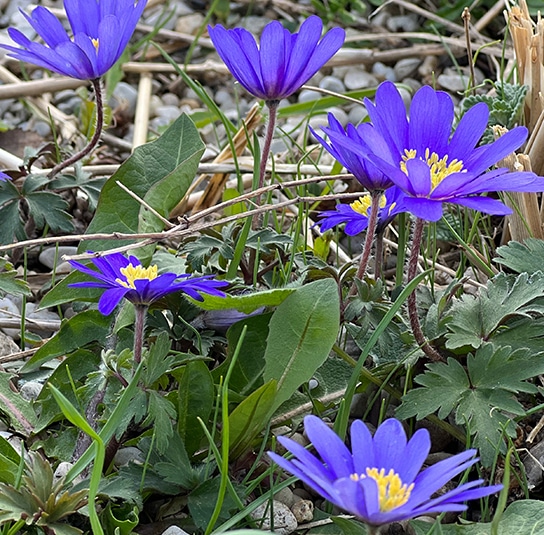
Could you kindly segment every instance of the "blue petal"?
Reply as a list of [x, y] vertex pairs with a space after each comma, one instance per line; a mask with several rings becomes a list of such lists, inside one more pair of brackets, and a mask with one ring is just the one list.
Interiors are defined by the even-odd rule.
[[351, 436], [352, 452], [354, 468], [354, 472], [359, 475], [366, 474], [366, 468], [372, 468], [377, 466], [373, 441], [372, 436], [367, 426], [360, 420], [356, 420], [352, 423], [351, 430]]
[[95, 0], [87, 0], [83, 1], [79, 0], [64, 0], [64, 7], [73, 32], [73, 34], [84, 33], [88, 35], [92, 38], [96, 38], [98, 35], [98, 26], [100, 18], [99, 9], [99, 3]]
[[404, 456], [404, 449], [406, 448], [407, 440], [406, 434], [402, 425], [398, 420], [391, 418], [384, 421], [377, 429], [373, 438], [373, 447], [375, 456], [376, 468], [379, 470], [383, 468], [387, 472], [392, 468], [397, 474], [408, 460]]
[[122, 287], [115, 287], [107, 290], [103, 293], [99, 300], [98, 308], [100, 312], [104, 315], [108, 315], [112, 313], [115, 308], [123, 298], [129, 291], [129, 289]]
[[473, 196], [469, 197], [455, 197], [450, 200], [451, 203], [461, 205], [484, 213], [496, 215], [509, 215], [513, 213], [513, 210], [498, 200], [483, 196]]
[[61, 43], [70, 40], [60, 21], [47, 9], [41, 6], [37, 6], [33, 11], [31, 17], [26, 14], [22, 9], [21, 12], [26, 19], [32, 26], [50, 48], [54, 48]]
[[486, 104], [482, 102], [472, 107], [464, 114], [456, 128], [449, 145], [448, 150], [451, 159], [456, 158], [464, 162], [470, 155], [481, 138], [487, 126], [489, 115], [489, 110]]
[[266, 25], [263, 31], [260, 42], [261, 78], [268, 98], [275, 100], [281, 95], [284, 81], [284, 73], [286, 69], [286, 64], [288, 60], [285, 41], [285, 33], [287, 32], [289, 38], [289, 32], [283, 28], [282, 24], [278, 21], [273, 21]]

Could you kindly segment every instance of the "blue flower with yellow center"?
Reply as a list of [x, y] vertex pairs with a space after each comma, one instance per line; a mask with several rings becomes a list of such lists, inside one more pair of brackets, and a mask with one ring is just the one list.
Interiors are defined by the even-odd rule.
[[[368, 226], [369, 213], [371, 206], [371, 198], [370, 194], [363, 194], [360, 198], [349, 204], [338, 204], [335, 210], [322, 211], [319, 215], [320, 219], [317, 223], [322, 233], [338, 225], [345, 223], [344, 232], [348, 235], [352, 236], [363, 232]], [[394, 219], [397, 214], [408, 211], [404, 206], [404, 195], [400, 189], [396, 187], [388, 188], [381, 196], [380, 201], [380, 209], [378, 214], [377, 233], [383, 231], [388, 224]]]
[[8, 31], [12, 40], [22, 48], [5, 45], [0, 46], [9, 51], [11, 57], [48, 69], [62, 75], [84, 80], [98, 78], [107, 72], [119, 58], [125, 49], [148, 0], [64, 0], [64, 6], [72, 31], [72, 38], [68, 35], [59, 19], [43, 6], [35, 7], [30, 16], [22, 12], [29, 23], [43, 40], [45, 44], [33, 42], [17, 29], [10, 27]]
[[409, 119], [401, 96], [392, 82], [385, 82], [379, 85], [374, 102], [364, 99], [372, 123], [365, 123], [357, 128], [358, 137], [343, 135], [330, 128], [326, 130], [332, 142], [352, 151], [378, 168], [405, 193], [405, 208], [419, 218], [430, 221], [437, 221], [442, 217], [444, 202], [457, 204], [487, 213], [502, 215], [511, 214], [512, 210], [499, 201], [482, 195], [482, 193], [504, 191], [539, 192], [544, 190], [544, 179], [531, 172], [510, 172], [505, 168], [489, 170], [495, 164], [518, 149], [526, 140], [528, 132], [525, 127], [516, 127], [492, 143], [481, 146], [477, 146], [488, 124], [489, 111], [486, 103], [478, 103], [464, 114], [453, 133], [454, 107], [452, 99], [447, 93], [424, 86], [416, 92], [412, 101]]
[[250, 32], [242, 28], [228, 30], [219, 24], [214, 27], [207, 27], [210, 37], [219, 55], [238, 82], [251, 94], [266, 101], [278, 101], [291, 95], [310, 79], [342, 46], [345, 38], [345, 31], [340, 28], [332, 28], [322, 38], [323, 24], [318, 16], [310, 16], [301, 26], [299, 32], [293, 34], [283, 27], [279, 21], [273, 21], [266, 26], [262, 33], [259, 47]]
[[278, 437], [279, 442], [295, 457], [290, 461], [270, 451], [269, 456], [281, 467], [301, 480], [329, 501], [368, 524], [376, 526], [404, 520], [427, 514], [445, 512], [460, 512], [467, 509], [466, 501], [480, 498], [501, 491], [502, 485], [482, 487], [483, 480], [469, 481], [436, 497], [436, 492], [452, 479], [477, 462], [476, 450], [471, 449], [439, 462], [423, 470], [422, 466], [429, 453], [431, 445], [429, 433], [426, 429], [419, 429], [408, 441], [402, 423], [392, 418], [383, 422], [372, 436], [366, 425], [360, 420], [354, 421], [351, 427], [351, 452], [334, 431], [316, 416], [307, 416], [304, 420], [305, 430], [319, 456], [314, 455], [296, 442], [286, 437]]
[[126, 257], [120, 253], [115, 253], [92, 259], [92, 263], [98, 270], [92, 269], [76, 261], [68, 261], [73, 268], [98, 280], [69, 284], [73, 287], [92, 287], [105, 289], [99, 300], [98, 308], [102, 314], [109, 315], [124, 297], [136, 305], [149, 305], [168, 294], [176, 292], [182, 292], [199, 301], [203, 300], [201, 293], [224, 297], [225, 293], [219, 289], [228, 286], [228, 282], [215, 280], [210, 276], [192, 277], [188, 274], [163, 273], [159, 275], [157, 265], [143, 267], [138, 259], [133, 256]]

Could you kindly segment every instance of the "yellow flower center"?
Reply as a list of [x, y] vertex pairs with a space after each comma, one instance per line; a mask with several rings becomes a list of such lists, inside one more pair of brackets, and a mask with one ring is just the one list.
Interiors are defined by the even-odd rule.
[[351, 474], [349, 478], [355, 481], [368, 477], [376, 481], [378, 488], [378, 499], [381, 512], [388, 512], [397, 508], [403, 505], [407, 502], [414, 487], [413, 483], [408, 486], [403, 484], [398, 474], [392, 469], [385, 475], [385, 469], [367, 468], [365, 474]]
[[[370, 209], [372, 202], [371, 196], [369, 194], [365, 194], [357, 200], [350, 204], [350, 205], [354, 211], [368, 217], [368, 210]], [[384, 207], [386, 203], [385, 195], [382, 195], [380, 199], [380, 208]]]
[[131, 262], [128, 266], [120, 269], [121, 274], [125, 276], [125, 281], [117, 277], [116, 282], [127, 288], [135, 289], [135, 280], [148, 280], [150, 281], [158, 277], [158, 265], [152, 265], [145, 269], [142, 265], [133, 266]]
[[98, 52], [99, 44], [99, 39], [97, 38], [91, 38], [91, 41], [97, 52]]
[[[419, 158], [426, 162], [430, 169], [432, 188], [436, 188], [445, 178], [451, 174], [463, 171], [463, 162], [455, 159], [448, 163], [448, 154], [441, 158], [434, 152], [432, 154], [429, 149], [425, 149], [425, 158]], [[400, 169], [407, 175], [406, 162], [417, 157], [418, 158], [416, 149], [405, 149], [405, 153], [402, 157], [402, 161], [400, 163]]]

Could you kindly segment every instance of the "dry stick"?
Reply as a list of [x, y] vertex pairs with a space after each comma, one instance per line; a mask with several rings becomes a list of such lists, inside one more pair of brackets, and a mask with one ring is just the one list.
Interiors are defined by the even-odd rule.
[[144, 144], [147, 142], [148, 127], [149, 121], [149, 115], [150, 101], [152, 90], [152, 84], [153, 78], [151, 73], [147, 72], [141, 72], [138, 89], [138, 96], [136, 106], [134, 124], [134, 129], [132, 149]]
[[101, 82], [99, 78], [91, 80], [91, 81], [95, 94], [95, 100], [96, 118], [95, 131], [89, 143], [83, 149], [66, 160], [58, 164], [47, 175], [50, 180], [52, 178], [64, 169], [73, 165], [92, 152], [98, 143], [101, 135], [104, 121], [104, 107], [102, 97], [102, 93]]
[[476, 79], [473, 60], [470, 37], [470, 21], [471, 17], [470, 12], [468, 7], [465, 7], [462, 14], [462, 18], [464, 23], [465, 34], [467, 53], [469, 65], [470, 73], [470, 86], [469, 86], [472, 91], [473, 95], [476, 95]]
[[[435, 348], [430, 345], [421, 328], [418, 315], [416, 291], [415, 288], [408, 298], [408, 310], [410, 322], [413, 334], [417, 344], [432, 361], [442, 361], [444, 360]], [[411, 250], [408, 265], [408, 282], [412, 281], [415, 277], [417, 272], [418, 260], [424, 228], [424, 219], [416, 218], [414, 223], [414, 227]]]
[[[383, 191], [379, 190], [375, 190], [370, 193], [371, 197], [371, 204], [363, 250], [358, 270], [348, 294], [348, 298], [357, 294], [357, 279], [363, 280], [368, 264], [378, 220], [378, 217], [380, 209], [380, 202]], [[349, 300], [347, 300], [343, 305], [343, 310], [347, 305]]]
[[0, 85], [0, 100], [6, 99], [28, 97], [37, 96], [41, 96], [45, 93], [53, 93], [69, 89], [76, 89], [87, 84], [87, 80], [80, 80], [69, 78], [60, 78], [56, 77], [54, 78], [11, 83]]

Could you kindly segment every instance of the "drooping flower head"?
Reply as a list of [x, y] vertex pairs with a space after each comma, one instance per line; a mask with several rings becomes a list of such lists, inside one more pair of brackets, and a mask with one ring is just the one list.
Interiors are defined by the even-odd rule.
[[406, 194], [405, 205], [416, 217], [434, 222], [441, 218], [444, 202], [454, 203], [490, 214], [506, 215], [513, 212], [500, 201], [480, 195], [487, 192], [512, 191], [534, 192], [544, 191], [544, 179], [530, 172], [511, 172], [506, 168], [488, 170], [495, 164], [520, 147], [526, 139], [528, 132], [525, 127], [516, 127], [489, 145], [477, 146], [488, 123], [489, 111], [485, 103], [478, 103], [466, 112], [452, 134], [454, 115], [453, 101], [447, 93], [425, 86], [417, 91], [411, 104], [409, 121], [401, 95], [392, 82], [382, 82], [376, 93], [375, 104], [365, 98], [365, 102], [372, 124], [359, 126], [360, 139], [356, 140], [329, 129], [327, 132], [332, 140], [355, 152], [381, 169]]
[[[367, 229], [371, 204], [371, 194], [363, 194], [359, 199], [349, 204], [338, 204], [335, 210], [324, 211], [319, 214], [320, 220], [316, 223], [320, 228], [321, 232], [328, 230], [339, 224], [346, 224], [344, 231], [347, 235], [353, 236], [362, 232]], [[377, 232], [380, 233], [394, 219], [397, 214], [407, 211], [403, 204], [404, 196], [401, 190], [396, 187], [388, 188], [381, 196], [380, 201], [380, 210], [378, 215]]]
[[310, 16], [301, 26], [299, 32], [293, 34], [283, 27], [279, 21], [273, 21], [266, 26], [262, 33], [259, 47], [250, 32], [242, 28], [228, 30], [219, 24], [214, 27], [208, 26], [209, 35], [219, 55], [238, 82], [251, 94], [266, 101], [276, 101], [287, 97], [294, 93], [314, 75], [342, 46], [345, 38], [345, 31], [340, 28], [332, 28], [321, 39], [323, 28], [322, 20], [316, 16]]
[[349, 123], [345, 129], [332, 113], [328, 113], [329, 127], [321, 127], [326, 134], [333, 132], [334, 137], [328, 142], [320, 136], [311, 128], [312, 133], [325, 149], [337, 160], [369, 191], [381, 190], [385, 190], [393, 185], [392, 181], [379, 167], [375, 165], [368, 159], [351, 149], [346, 147], [334, 139], [337, 136], [342, 136], [349, 139], [358, 144], [365, 144], [372, 147], [376, 141], [379, 143], [383, 142], [379, 136], [374, 135], [372, 127], [368, 124], [362, 124], [357, 127]]
[[439, 462], [421, 471], [422, 466], [430, 450], [430, 438], [427, 430], [419, 429], [408, 442], [401, 423], [395, 419], [388, 419], [379, 426], [373, 437], [365, 424], [357, 419], [351, 426], [352, 452], [348, 449], [336, 433], [317, 417], [308, 415], [304, 420], [305, 430], [319, 456], [314, 455], [293, 440], [283, 437], [278, 438], [281, 444], [295, 456], [291, 461], [269, 451], [270, 457], [281, 467], [297, 477], [329, 501], [368, 524], [377, 526], [432, 513], [465, 511], [468, 507], [462, 502], [487, 496], [501, 490], [502, 485], [482, 487], [483, 480], [469, 481], [439, 496], [433, 497], [436, 492], [453, 478], [477, 462], [476, 450], [471, 449]]
[[25, 35], [15, 28], [8, 28], [9, 35], [21, 48], [5, 45], [0, 45], [9, 51], [12, 58], [37, 65], [63, 75], [82, 80], [98, 78], [108, 71], [119, 58], [125, 49], [134, 31], [136, 25], [145, 7], [147, 0], [64, 0], [64, 6], [72, 30], [73, 38], [69, 37], [58, 18], [43, 6], [36, 7], [30, 16], [22, 12], [26, 19], [46, 44], [32, 42]]
[[99, 300], [98, 309], [103, 315], [109, 315], [124, 297], [136, 305], [148, 305], [170, 293], [177, 292], [182, 292], [199, 301], [204, 301], [200, 293], [223, 297], [226, 295], [219, 289], [226, 286], [228, 282], [215, 280], [210, 276], [192, 277], [188, 274], [179, 275], [174, 273], [168, 273], [158, 274], [158, 268], [155, 264], [145, 268], [135, 256], [126, 257], [120, 253], [114, 253], [101, 257], [91, 259], [98, 271], [90, 268], [76, 261], [69, 261], [72, 267], [98, 280], [74, 283], [69, 285], [75, 287], [93, 287], [106, 289]]

